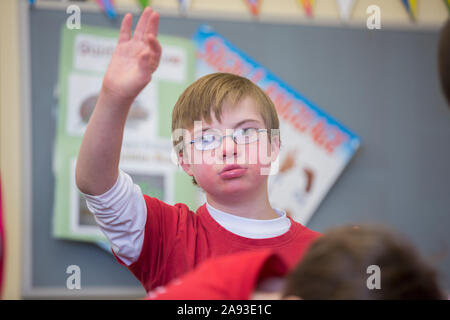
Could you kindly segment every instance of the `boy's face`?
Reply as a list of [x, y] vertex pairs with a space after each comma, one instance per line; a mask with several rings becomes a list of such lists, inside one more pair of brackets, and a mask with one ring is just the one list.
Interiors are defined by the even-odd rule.
[[[270, 170], [270, 164], [276, 159], [279, 149], [279, 140], [275, 139], [270, 143], [266, 132], [258, 132], [258, 140], [244, 144], [236, 144], [231, 135], [242, 128], [244, 133], [257, 131], [253, 129], [266, 129], [264, 121], [252, 99], [248, 97], [243, 99], [235, 105], [225, 101], [222, 107], [221, 124], [215, 117], [214, 113], [211, 114], [211, 124], [204, 121], [198, 122], [189, 132], [191, 137], [187, 137], [184, 157], [180, 157], [180, 163], [187, 174], [194, 177], [198, 184], [208, 194], [218, 197], [224, 197], [232, 195], [246, 195], [259, 189], [264, 189], [267, 193], [267, 176]], [[216, 148], [208, 150], [198, 150], [194, 144], [189, 144], [188, 141], [199, 139], [203, 136], [205, 141], [209, 141], [208, 135], [225, 136]]]

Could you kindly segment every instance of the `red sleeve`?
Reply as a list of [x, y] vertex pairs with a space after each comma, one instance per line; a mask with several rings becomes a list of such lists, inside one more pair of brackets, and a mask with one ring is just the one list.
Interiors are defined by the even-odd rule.
[[281, 258], [271, 250], [267, 249], [242, 252], [210, 259], [202, 263], [194, 270], [188, 273], [183, 277], [172, 282], [165, 287], [159, 287], [148, 294], [147, 299], [153, 300], [247, 300], [260, 280], [269, 277], [285, 275], [288, 270], [287, 266]]
[[[144, 195], [147, 211], [147, 217], [145, 229], [143, 246], [138, 260], [128, 267], [130, 270], [143, 285], [147, 292], [153, 288], [167, 283], [179, 275], [185, 272], [189, 265], [193, 263], [192, 250], [187, 247], [191, 246], [192, 239], [188, 235], [194, 236], [195, 232], [195, 214], [184, 204], [169, 205], [157, 199]], [[183, 257], [184, 261], [178, 261], [172, 253], [183, 251], [186, 253]], [[174, 255], [179, 258], [180, 254]]]

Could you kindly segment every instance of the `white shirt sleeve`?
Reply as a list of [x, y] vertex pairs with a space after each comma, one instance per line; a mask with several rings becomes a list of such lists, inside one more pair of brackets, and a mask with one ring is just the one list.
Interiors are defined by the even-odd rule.
[[87, 206], [94, 216], [97, 223], [109, 241], [115, 254], [128, 266], [138, 259], [143, 245], [147, 211], [145, 202], [142, 191], [138, 185], [134, 184], [130, 176], [121, 170], [119, 170], [119, 176], [114, 186], [104, 194], [96, 196], [83, 194], [86, 200]]

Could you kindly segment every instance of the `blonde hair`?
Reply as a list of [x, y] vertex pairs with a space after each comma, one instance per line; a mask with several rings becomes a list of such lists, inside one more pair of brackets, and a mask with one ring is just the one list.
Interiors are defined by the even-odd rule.
[[[176, 130], [191, 130], [194, 126], [194, 122], [203, 120], [209, 123], [212, 121], [211, 112], [213, 112], [216, 118], [220, 123], [222, 112], [222, 105], [226, 101], [234, 106], [244, 98], [249, 97], [255, 102], [268, 132], [269, 142], [271, 137], [271, 130], [275, 129], [279, 131], [279, 119], [274, 105], [272, 101], [261, 88], [248, 79], [231, 73], [212, 73], [200, 78], [193, 83], [181, 94], [174, 107], [172, 113], [172, 133]], [[183, 150], [177, 146], [184, 145], [183, 137], [181, 136], [173, 140], [173, 147], [178, 148], [177, 153]], [[194, 178], [194, 185], [196, 183]]]

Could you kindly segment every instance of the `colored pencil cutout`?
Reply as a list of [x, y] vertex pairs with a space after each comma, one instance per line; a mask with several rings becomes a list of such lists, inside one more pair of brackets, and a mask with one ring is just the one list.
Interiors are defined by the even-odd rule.
[[149, 0], [137, 0], [138, 3], [142, 11], [148, 6], [149, 6]]
[[258, 16], [260, 11], [261, 4], [261, 0], [244, 0], [250, 11], [253, 16]]
[[402, 0], [402, 2], [409, 16], [412, 21], [416, 21], [417, 17], [417, 0]]
[[299, 2], [302, 6], [306, 13], [307, 17], [312, 18], [313, 16], [313, 9], [315, 2], [315, 0], [299, 0]]
[[179, 5], [179, 9], [180, 13], [185, 14], [186, 14], [190, 6], [190, 2], [192, 1], [188, 0], [178, 0]]
[[449, 11], [450, 14], [450, 0], [443, 0], [444, 2], [444, 3]]
[[117, 14], [112, 0], [97, 0], [98, 5], [100, 6], [107, 16], [111, 19], [115, 19], [117, 16]]
[[343, 21], [347, 21], [350, 20], [351, 15], [354, 5], [355, 0], [337, 0], [337, 2], [339, 9], [340, 16]]

